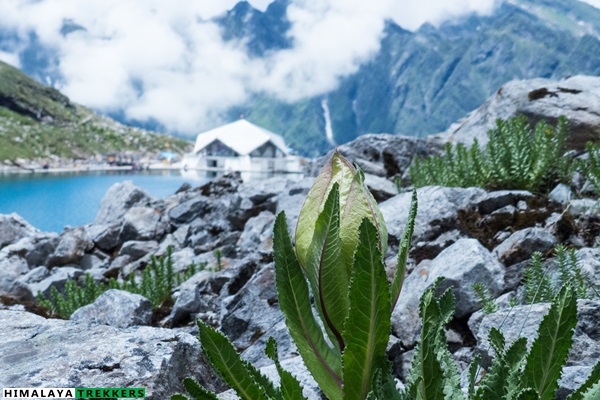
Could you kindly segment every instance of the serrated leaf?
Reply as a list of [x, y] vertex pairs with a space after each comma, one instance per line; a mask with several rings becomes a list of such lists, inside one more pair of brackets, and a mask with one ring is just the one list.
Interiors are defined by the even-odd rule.
[[340, 222], [339, 195], [339, 186], [336, 182], [330, 191], [323, 210], [317, 219], [310, 252], [305, 270], [308, 279], [311, 285], [312, 292], [315, 297], [316, 306], [324, 323], [331, 342], [335, 344], [341, 352], [344, 347], [342, 335], [344, 323], [347, 317], [349, 308], [349, 291], [350, 277], [349, 272], [341, 257]]
[[263, 388], [256, 383], [248, 363], [244, 362], [228, 339], [220, 332], [198, 320], [199, 334], [199, 338], [205, 353], [212, 366], [218, 371], [221, 376], [236, 392], [243, 400], [269, 400]]
[[[600, 394], [600, 361], [598, 361], [593, 367], [591, 372], [586, 381], [571, 394], [567, 398], [566, 400], [585, 400], [588, 391], [592, 389], [594, 385], [598, 386], [598, 394]], [[600, 396], [596, 397], [600, 399]]]
[[419, 308], [422, 321], [422, 327], [421, 338], [415, 353], [416, 361], [414, 365], [420, 369], [421, 380], [418, 389], [421, 400], [444, 400], [444, 372], [438, 357], [438, 340], [440, 335], [443, 335], [443, 326], [440, 322], [441, 316], [440, 310], [434, 296], [434, 291], [440, 281], [438, 280], [432, 287], [428, 288], [422, 296]]
[[354, 261], [354, 272], [350, 289], [350, 309], [344, 332], [344, 339], [346, 346], [343, 356], [344, 386], [344, 400], [365, 399], [371, 388], [375, 373], [379, 369], [386, 375], [388, 365], [386, 349], [389, 340], [391, 315], [389, 286], [378, 242], [378, 234], [377, 229], [366, 217], [360, 227], [360, 238]]
[[583, 396], [583, 400], [596, 400], [600, 398], [600, 381], [599, 381], [586, 391]]
[[468, 391], [469, 399], [474, 399], [475, 397], [476, 391], [475, 387], [477, 383], [477, 379], [480, 368], [481, 357], [478, 353], [474, 358], [469, 365], [468, 370]]
[[[519, 375], [524, 360], [527, 354], [527, 342], [526, 338], [520, 338], [513, 342], [506, 351], [503, 350], [504, 344], [504, 337], [498, 330], [495, 339], [498, 347], [501, 351], [497, 352], [488, 373], [484, 377], [480, 383], [479, 398], [483, 399], [494, 398], [510, 398], [509, 393], [519, 390], [521, 379]], [[490, 343], [492, 341], [490, 332]]]
[[188, 393], [192, 396], [197, 400], [219, 400], [216, 394], [208, 390], [203, 387], [195, 380], [191, 378], [184, 378], [183, 384]]
[[176, 394], [171, 395], [171, 400], [190, 400], [189, 397], [186, 396], [180, 393], [174, 393]]
[[504, 335], [502, 334], [500, 330], [495, 327], [492, 327], [488, 335], [488, 340], [493, 349], [495, 350], [496, 354], [501, 356], [504, 353], [505, 341]]
[[412, 194], [411, 203], [408, 217], [404, 232], [400, 243], [397, 261], [397, 266], [391, 287], [391, 300], [392, 310], [394, 309], [400, 295], [405, 277], [407, 260], [414, 229], [418, 206], [418, 202], [416, 188]]
[[282, 211], [277, 217], [274, 230], [274, 253], [277, 289], [280, 307], [286, 318], [286, 324], [307, 368], [311, 373], [321, 389], [330, 400], [342, 399], [342, 382], [341, 378], [342, 370], [340, 354], [326, 343], [323, 333], [313, 314], [310, 302], [308, 286], [299, 263], [296, 257], [287, 228], [285, 215]]
[[451, 288], [447, 288], [443, 293], [437, 301], [440, 311], [440, 324], [444, 325], [448, 324], [451, 320], [454, 314], [455, 308], [455, 299], [454, 294]]
[[535, 389], [531, 388], [528, 388], [521, 391], [516, 395], [515, 400], [539, 400], [540, 398], [538, 394]]
[[405, 389], [401, 394], [401, 400], [413, 400], [418, 399], [419, 388], [422, 382], [423, 377], [417, 377], [416, 379], [410, 382], [406, 385]]
[[573, 288], [569, 285], [565, 285], [554, 300], [547, 315], [543, 319], [538, 330], [538, 336], [534, 342], [529, 353], [523, 375], [525, 385], [536, 389], [542, 400], [553, 400], [555, 390], [558, 388], [558, 380], [573, 342], [573, 331], [577, 322], [577, 311], [576, 298]]
[[438, 345], [438, 356], [444, 375], [444, 399], [447, 400], [465, 400], [465, 398], [461, 386], [461, 378], [453, 358], [452, 355], [447, 348], [445, 336], [440, 335]]
[[383, 379], [382, 388], [383, 400], [402, 400], [401, 394], [396, 387], [396, 383], [394, 377], [389, 373], [386, 378]]
[[267, 342], [267, 345], [265, 351], [268, 357], [275, 362], [276, 368], [280, 377], [282, 400], [306, 400], [302, 393], [302, 387], [296, 378], [289, 372], [283, 369], [279, 361], [277, 353], [277, 344], [274, 338], [270, 337]]
[[505, 386], [505, 391], [507, 394], [508, 398], [512, 398], [517, 393], [520, 388], [522, 383], [521, 374], [523, 364], [527, 355], [527, 338], [522, 337], [513, 342], [506, 351], [503, 358], [508, 370]]

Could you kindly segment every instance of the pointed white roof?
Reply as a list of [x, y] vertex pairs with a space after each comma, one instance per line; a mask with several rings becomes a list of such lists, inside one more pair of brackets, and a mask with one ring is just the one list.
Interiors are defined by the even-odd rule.
[[198, 135], [194, 149], [195, 154], [216, 140], [218, 140], [235, 151], [241, 156], [247, 155], [264, 144], [270, 141], [285, 154], [290, 154], [282, 137], [274, 133], [253, 124], [244, 119], [241, 119], [234, 122], [205, 132]]

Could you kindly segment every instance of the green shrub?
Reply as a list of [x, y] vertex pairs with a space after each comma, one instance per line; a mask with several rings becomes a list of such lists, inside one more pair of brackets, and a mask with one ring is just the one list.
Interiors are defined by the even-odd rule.
[[486, 314], [490, 314], [496, 312], [498, 309], [498, 305], [494, 302], [494, 298], [491, 295], [489, 291], [483, 284], [479, 283], [473, 284], [473, 289], [483, 306], [482, 311]]
[[537, 252], [533, 254], [530, 264], [525, 271], [524, 278], [524, 292], [523, 303], [528, 304], [540, 302], [549, 302], [556, 296], [562, 286], [569, 283], [574, 289], [575, 293], [578, 298], [587, 298], [598, 297], [598, 293], [595, 289], [593, 284], [587, 275], [583, 270], [580, 262], [577, 258], [575, 249], [569, 249], [562, 245], [557, 245], [554, 250], [556, 257], [554, 265], [558, 273], [557, 279], [552, 279], [550, 271], [544, 265], [544, 261], [541, 253]]
[[546, 189], [556, 180], [565, 175], [564, 171], [570, 164], [564, 153], [564, 144], [567, 132], [566, 118], [560, 117], [556, 128], [552, 127], [544, 121], [540, 121], [532, 131], [525, 117], [516, 117], [506, 121], [498, 120], [496, 128], [488, 132], [489, 140], [484, 152], [476, 140], [469, 150], [462, 143], [455, 146], [447, 143], [444, 155], [429, 157], [423, 160], [415, 159], [410, 171], [412, 183], [417, 187], [432, 185], [463, 187], [477, 186], [498, 189], [524, 189], [534, 191]]
[[[444, 327], [453, 317], [455, 302], [452, 291], [448, 289], [437, 299], [434, 294], [440, 281], [428, 289], [421, 298], [419, 310], [423, 325], [419, 342], [415, 349], [412, 370], [405, 390], [398, 392], [386, 352], [390, 331], [390, 318], [401, 290], [417, 209], [416, 195], [414, 191], [407, 225], [400, 244], [397, 269], [391, 283], [387, 279], [382, 256], [387, 245], [387, 233], [377, 206], [364, 185], [364, 176], [338, 154], [334, 152], [309, 193], [299, 217], [294, 249], [283, 212], [277, 217], [274, 230], [274, 250], [276, 281], [279, 303], [291, 335], [306, 366], [327, 398], [334, 400], [437, 400], [530, 399], [551, 400], [570, 348], [577, 315], [575, 290], [569, 285], [563, 287], [540, 326], [537, 337], [528, 353], [524, 337], [506, 349], [501, 331], [492, 329], [490, 340], [497, 354], [487, 375], [477, 382], [477, 359], [470, 366], [468, 395], [463, 394], [458, 371], [447, 346]], [[275, 361], [281, 384], [278, 388], [249, 363], [243, 360], [223, 334], [198, 320], [199, 336], [205, 356], [226, 382], [245, 400], [273, 399], [304, 400], [299, 382], [279, 364], [274, 339], [268, 339], [266, 354]], [[569, 399], [595, 400], [600, 390], [600, 361], [586, 382]], [[203, 387], [191, 377], [182, 383], [194, 399], [217, 399], [216, 395]], [[171, 400], [187, 400], [187, 395], [179, 393], [172, 396]], [[317, 314], [313, 313], [308, 289], [312, 291]]]
[[583, 170], [585, 171], [587, 179], [591, 182], [595, 189], [598, 195], [600, 195], [600, 146], [589, 143], [587, 145], [588, 158], [586, 162], [583, 163]]
[[[192, 263], [183, 273], [174, 273], [172, 259], [172, 248], [168, 247], [166, 256], [157, 258], [152, 255], [150, 264], [143, 270], [140, 283], [135, 281], [134, 273], [130, 275], [127, 281], [119, 282], [112, 277], [108, 283], [96, 283], [89, 273], [85, 275], [83, 287], [77, 285], [76, 280], [68, 280], [65, 285], [65, 291], [61, 294], [53, 285], [50, 298], [45, 298], [40, 291], [38, 295], [38, 303], [51, 310], [55, 314], [63, 318], [68, 319], [74, 311], [81, 307], [92, 303], [103, 293], [109, 289], [119, 289], [142, 295], [151, 301], [153, 308], [158, 308], [170, 297], [172, 290], [197, 272], [197, 267]], [[200, 271], [205, 267], [201, 264]]]
[[95, 282], [91, 275], [85, 273], [84, 283], [83, 287], [78, 286], [75, 280], [69, 280], [65, 283], [64, 293], [60, 293], [55, 286], [51, 286], [51, 290], [50, 296], [47, 300], [39, 291], [37, 295], [39, 305], [47, 308], [57, 315], [68, 319], [73, 312], [79, 308], [92, 303], [103, 293], [110, 288], [105, 284]]

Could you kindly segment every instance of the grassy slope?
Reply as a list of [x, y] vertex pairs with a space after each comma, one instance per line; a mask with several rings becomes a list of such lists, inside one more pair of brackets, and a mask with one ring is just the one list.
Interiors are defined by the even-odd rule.
[[152, 153], [169, 148], [180, 153], [191, 150], [191, 143], [183, 140], [126, 126], [108, 118], [100, 116], [88, 109], [70, 102], [68, 98], [56, 90], [40, 84], [9, 65], [0, 62], [0, 160], [12, 160], [19, 157], [28, 158], [55, 156], [81, 158], [98, 154], [128, 150], [138, 151], [144, 153]]

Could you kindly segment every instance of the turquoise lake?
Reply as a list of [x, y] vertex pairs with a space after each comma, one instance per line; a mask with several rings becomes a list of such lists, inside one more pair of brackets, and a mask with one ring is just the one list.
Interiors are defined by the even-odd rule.
[[121, 171], [110, 171], [110, 172], [34, 174], [0, 175], [0, 214], [17, 213], [38, 229], [45, 231], [61, 232], [65, 226], [76, 226], [91, 223], [95, 217], [102, 199], [109, 188], [115, 183], [130, 180], [156, 198], [163, 198], [173, 194], [180, 186], [186, 182], [193, 186], [197, 186], [207, 182], [210, 178], [202, 173], [192, 177], [182, 177], [178, 171], [143, 172]]

